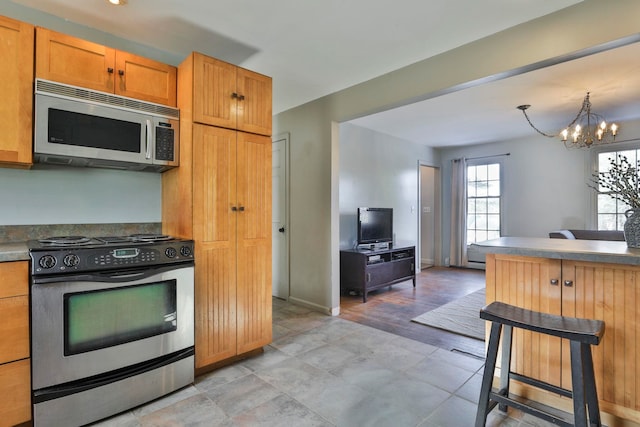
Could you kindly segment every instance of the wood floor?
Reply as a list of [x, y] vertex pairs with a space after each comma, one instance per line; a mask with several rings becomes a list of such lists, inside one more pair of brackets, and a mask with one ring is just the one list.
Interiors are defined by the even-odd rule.
[[412, 322], [412, 318], [480, 289], [485, 286], [484, 270], [465, 269], [449, 267], [434, 267], [422, 271], [417, 277], [415, 290], [410, 280], [368, 294], [367, 302], [363, 304], [361, 296], [341, 296], [341, 317], [362, 324], [446, 349], [465, 353], [478, 357], [484, 357], [485, 342]]

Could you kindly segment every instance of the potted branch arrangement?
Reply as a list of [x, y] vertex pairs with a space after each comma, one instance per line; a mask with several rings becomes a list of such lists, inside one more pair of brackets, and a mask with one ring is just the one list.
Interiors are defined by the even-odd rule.
[[618, 154], [616, 159], [610, 159], [610, 168], [606, 172], [594, 173], [591, 187], [597, 191], [606, 190], [611, 197], [624, 203], [630, 207], [625, 213], [626, 221], [624, 225], [624, 235], [628, 247], [633, 248], [640, 248], [640, 201], [639, 182], [640, 160], [634, 165], [628, 160], [626, 156]]

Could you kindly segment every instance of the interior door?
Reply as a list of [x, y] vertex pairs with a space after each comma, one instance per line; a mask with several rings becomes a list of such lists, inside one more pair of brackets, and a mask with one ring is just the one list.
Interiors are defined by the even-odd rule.
[[436, 193], [435, 178], [436, 168], [424, 165], [420, 165], [420, 253], [420, 269], [431, 267], [435, 265], [435, 213]]
[[272, 284], [272, 295], [279, 298], [287, 299], [289, 295], [288, 240], [287, 211], [287, 193], [286, 189], [287, 161], [286, 151], [288, 138], [283, 137], [274, 139], [272, 146], [272, 170], [273, 188], [272, 193], [273, 197], [272, 210], [272, 269], [273, 275]]

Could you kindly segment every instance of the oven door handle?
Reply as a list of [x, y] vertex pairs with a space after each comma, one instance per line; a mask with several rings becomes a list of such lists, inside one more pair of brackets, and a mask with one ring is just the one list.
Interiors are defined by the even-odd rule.
[[78, 274], [60, 276], [46, 277], [33, 277], [33, 284], [43, 284], [61, 282], [83, 282], [87, 281], [91, 282], [116, 283], [128, 282], [135, 280], [144, 279], [159, 274], [187, 267], [193, 267], [193, 263], [185, 263], [178, 266], [167, 266], [151, 268], [146, 268], [142, 270], [135, 271], [105, 272]]

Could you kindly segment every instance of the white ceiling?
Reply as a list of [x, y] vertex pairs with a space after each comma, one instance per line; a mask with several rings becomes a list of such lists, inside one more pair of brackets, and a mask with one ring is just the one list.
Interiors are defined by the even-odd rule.
[[[102, 0], [12, 0], [12, 2], [167, 52], [181, 58], [195, 50], [273, 77], [275, 114], [502, 30], [580, 2], [575, 0], [397, 0], [392, 3], [387, 0], [130, 0], [127, 6], [115, 7]], [[614, 52], [600, 65], [589, 65], [576, 61], [454, 93], [366, 118], [358, 119], [353, 123], [405, 139], [433, 146], [455, 145], [484, 142], [525, 135], [532, 132], [515, 106], [521, 104], [533, 104], [529, 112], [535, 124], [554, 133], [576, 114], [586, 90], [592, 91], [592, 103], [596, 112], [617, 106], [621, 98], [639, 99], [638, 64], [620, 65]], [[611, 117], [621, 121], [628, 112], [612, 110]], [[625, 54], [624, 59], [639, 57], [636, 50]], [[556, 112], [549, 119], [545, 115], [548, 108]], [[571, 111], [565, 116], [562, 107], [566, 107]], [[562, 117], [556, 125], [552, 119]]]
[[[524, 104], [531, 104], [527, 112], [533, 124], [546, 134], [557, 134], [576, 117], [585, 96], [589, 91], [593, 112], [602, 115], [609, 121], [620, 122], [640, 118], [640, 42], [621, 47], [463, 90], [351, 121], [351, 123], [403, 139], [434, 147], [458, 146], [507, 140], [536, 135], [517, 106]], [[625, 138], [623, 126], [619, 138]]]

